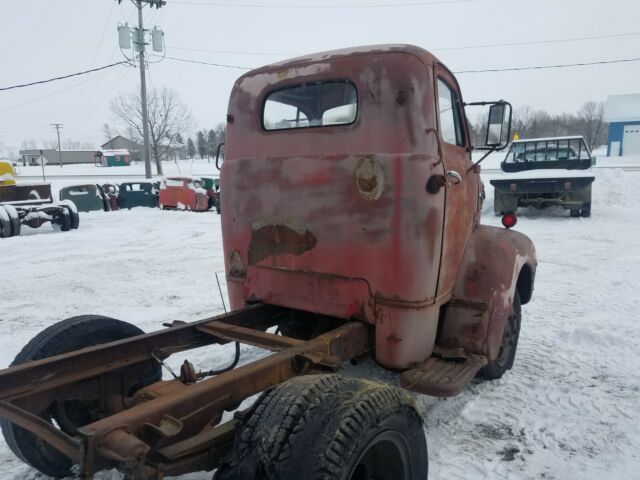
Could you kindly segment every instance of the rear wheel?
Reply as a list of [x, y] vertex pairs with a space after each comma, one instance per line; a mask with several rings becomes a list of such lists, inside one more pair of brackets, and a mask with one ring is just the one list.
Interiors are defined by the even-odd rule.
[[76, 205], [70, 200], [64, 200], [60, 202], [66, 209], [69, 213], [70, 219], [70, 229], [78, 229], [80, 221], [79, 214]]
[[[35, 337], [21, 350], [13, 361], [12, 366], [35, 360], [41, 359], [91, 346], [131, 337], [145, 332], [130, 324], [107, 317], [95, 315], [84, 315], [71, 318], [57, 323], [44, 330]], [[15, 455], [23, 461], [46, 475], [58, 478], [71, 475], [72, 461], [29, 432], [3, 418], [0, 421], [0, 426], [6, 442]], [[55, 401], [40, 412], [35, 412], [38, 416], [55, 425], [69, 435], [75, 435], [78, 428], [99, 419], [101, 415], [98, 399], [80, 399], [68, 398], [61, 392], [60, 400]], [[131, 393], [136, 389], [161, 380], [161, 367], [154, 362], [147, 362], [141, 369], [141, 374], [138, 378], [130, 379], [124, 390]]]
[[64, 231], [69, 231], [71, 228], [71, 215], [69, 211], [66, 207], [60, 207], [52, 216], [52, 220], [51, 222], [54, 229]]
[[496, 359], [481, 369], [479, 373], [479, 376], [488, 380], [500, 379], [514, 364], [521, 323], [521, 304], [519, 294], [515, 290], [513, 302], [513, 312], [508, 318], [506, 323], [500, 348]]
[[583, 217], [590, 217], [591, 213], [591, 205], [590, 203], [584, 205], [580, 212], [580, 215]]
[[369, 381], [345, 378], [338, 375], [311, 375], [293, 379], [265, 393], [257, 403], [236, 436], [236, 445], [231, 459], [216, 472], [215, 480], [281, 480], [298, 478], [308, 480], [332, 479], [341, 480], [423, 480], [427, 478], [428, 467], [426, 442], [421, 418], [412, 405], [410, 397], [403, 391]]
[[21, 231], [21, 223], [19, 214], [15, 207], [11, 205], [4, 205], [0, 207], [0, 208], [4, 208], [8, 215], [10, 220], [11, 226], [11, 236], [19, 236]]
[[570, 217], [574, 217], [573, 218], [581, 216], [580, 215], [580, 210], [578, 209], [571, 209], [570, 212]]
[[5, 206], [0, 205], [0, 238], [7, 238], [13, 236], [13, 230], [14, 232], [13, 223], [11, 217], [9, 213], [5, 208]]

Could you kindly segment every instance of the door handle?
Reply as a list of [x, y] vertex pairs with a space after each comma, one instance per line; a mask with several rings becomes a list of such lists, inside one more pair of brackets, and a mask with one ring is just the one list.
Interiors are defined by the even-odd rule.
[[453, 184], [454, 185], [460, 184], [463, 180], [462, 176], [456, 171], [452, 170], [450, 170], [446, 172], [447, 177], [449, 177], [456, 180]]

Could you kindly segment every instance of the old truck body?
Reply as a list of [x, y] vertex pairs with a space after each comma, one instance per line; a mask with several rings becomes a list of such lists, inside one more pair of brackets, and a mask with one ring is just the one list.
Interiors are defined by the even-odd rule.
[[160, 186], [159, 195], [159, 206], [163, 209], [172, 209], [196, 211], [207, 211], [209, 208], [209, 198], [207, 192], [204, 187], [204, 182], [198, 177], [186, 177], [168, 177], [163, 179]]
[[117, 200], [114, 207], [112, 198], [114, 198], [110, 188], [105, 189], [104, 187], [112, 187], [115, 193], [115, 187], [109, 184], [104, 186], [96, 184], [82, 184], [67, 186], [60, 189], [59, 196], [61, 201], [72, 201], [77, 207], [80, 212], [103, 211], [111, 211], [117, 209]]
[[46, 223], [51, 223], [55, 228], [65, 231], [78, 228], [79, 224], [78, 212], [73, 202], [53, 202], [51, 191], [51, 185], [47, 183], [16, 183], [14, 170], [11, 165], [5, 162], [0, 162], [0, 238], [11, 237], [20, 235], [22, 225], [26, 225], [32, 228], [37, 228]]
[[119, 184], [118, 199], [118, 204], [120, 209], [130, 209], [134, 207], [145, 207], [156, 208], [158, 205], [158, 200], [155, 188], [153, 182], [127, 182]]
[[[531, 241], [521, 233], [480, 225], [480, 168], [471, 163], [468, 125], [460, 90], [452, 73], [431, 54], [414, 46], [388, 45], [327, 52], [253, 70], [237, 80], [229, 100], [226, 154], [221, 173], [223, 245], [231, 312], [192, 323], [172, 322], [167, 330], [141, 335], [110, 318], [90, 316], [74, 317], [44, 331], [19, 354], [12, 368], [0, 371], [0, 413], [4, 435], [13, 451], [33, 466], [53, 476], [65, 476], [74, 462], [86, 478], [103, 468], [117, 467], [128, 479], [149, 480], [196, 470], [217, 468], [216, 479], [340, 478], [425, 479], [428, 472], [422, 422], [401, 390], [333, 375], [305, 375], [336, 371], [343, 362], [370, 354], [381, 366], [400, 373], [400, 385], [409, 390], [439, 396], [456, 395], [477, 373], [488, 379], [501, 377], [513, 364], [520, 323], [520, 306], [531, 301], [537, 259]], [[173, 380], [158, 381], [160, 364], [173, 353], [202, 346], [235, 342], [235, 357], [227, 368], [199, 371], [187, 361]], [[275, 352], [261, 360], [238, 367], [240, 342]], [[243, 399], [265, 390], [255, 404], [225, 423], [222, 412], [235, 410]], [[502, 102], [491, 102], [497, 109], [501, 132], [505, 109]], [[284, 423], [288, 425], [276, 439], [269, 429]], [[63, 347], [62, 335], [74, 346]]]
[[581, 136], [517, 140], [513, 142], [501, 166], [505, 177], [489, 181], [495, 187], [494, 210], [496, 214], [514, 213], [521, 207], [532, 207], [541, 209], [553, 206], [559, 206], [570, 211], [571, 216], [590, 216], [591, 210], [593, 174], [590, 167], [596, 162]]

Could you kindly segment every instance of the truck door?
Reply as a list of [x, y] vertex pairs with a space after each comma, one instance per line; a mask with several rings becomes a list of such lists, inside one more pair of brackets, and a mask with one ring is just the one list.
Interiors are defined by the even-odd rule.
[[459, 87], [453, 75], [441, 65], [437, 65], [435, 79], [439, 131], [445, 174], [448, 184], [446, 188], [442, 253], [439, 276], [437, 298], [443, 298], [451, 294], [456, 280], [460, 263], [464, 254], [465, 248], [472, 229], [479, 198], [478, 183], [475, 172], [467, 173], [472, 164], [470, 150], [470, 145]]

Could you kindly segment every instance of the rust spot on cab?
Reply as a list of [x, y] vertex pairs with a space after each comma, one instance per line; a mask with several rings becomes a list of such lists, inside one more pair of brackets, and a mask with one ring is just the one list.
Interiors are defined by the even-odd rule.
[[230, 255], [229, 260], [229, 275], [233, 277], [242, 278], [246, 277], [246, 270], [247, 268], [242, 259], [240, 252], [237, 250], [233, 250]]
[[367, 201], [376, 200], [382, 195], [384, 188], [384, 175], [382, 170], [378, 163], [370, 157], [362, 157], [359, 162], [356, 171], [356, 185], [359, 193], [362, 198]]
[[254, 224], [252, 230], [252, 234], [249, 246], [248, 259], [249, 265], [254, 265], [258, 263], [269, 256], [287, 254], [300, 255], [307, 251], [311, 250], [317, 245], [317, 238], [306, 228], [283, 224]]

